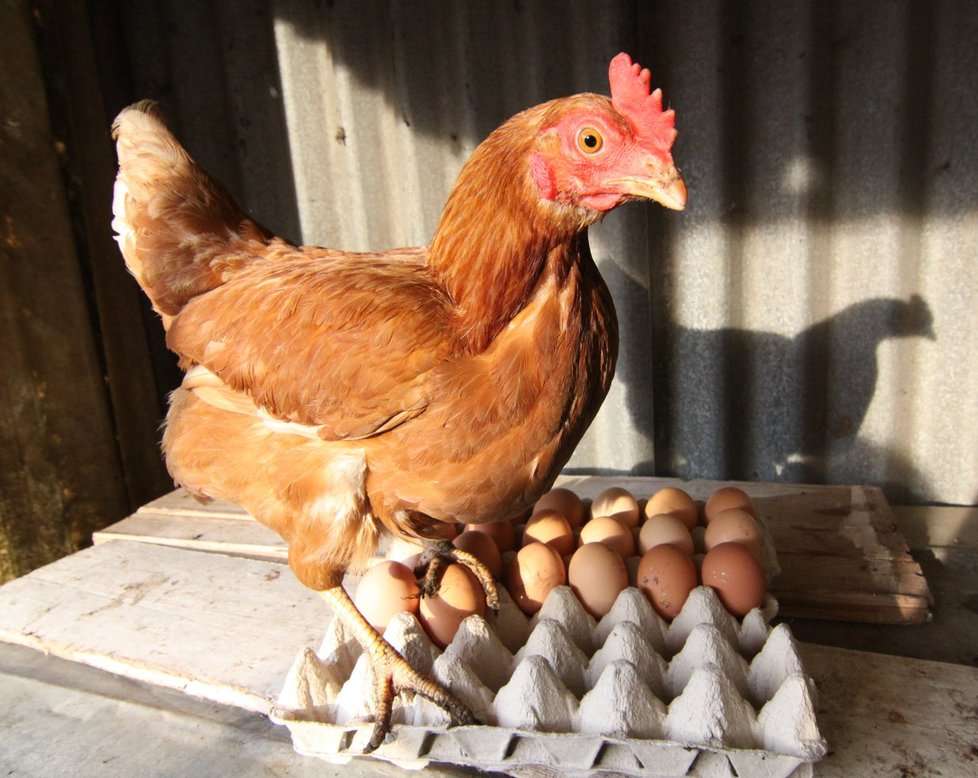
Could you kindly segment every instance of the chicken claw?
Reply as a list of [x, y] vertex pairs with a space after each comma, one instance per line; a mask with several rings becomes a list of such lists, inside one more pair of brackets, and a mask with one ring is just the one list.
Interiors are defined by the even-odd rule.
[[391, 716], [394, 698], [398, 692], [408, 690], [420, 695], [447, 711], [451, 717], [453, 726], [479, 724], [472, 712], [440, 685], [418, 673], [365, 619], [341, 585], [318, 592], [350, 630], [369, 658], [373, 672], [376, 707], [374, 728], [370, 739], [364, 749], [364, 753], [370, 753], [380, 747], [391, 728]]
[[494, 614], [498, 614], [500, 602], [497, 586], [492, 574], [486, 566], [471, 553], [456, 548], [450, 541], [432, 541], [430, 547], [433, 555], [428, 563], [426, 572], [419, 583], [419, 587], [423, 596], [434, 596], [438, 591], [445, 566], [451, 562], [456, 562], [465, 566], [475, 575], [484, 590], [487, 605]]

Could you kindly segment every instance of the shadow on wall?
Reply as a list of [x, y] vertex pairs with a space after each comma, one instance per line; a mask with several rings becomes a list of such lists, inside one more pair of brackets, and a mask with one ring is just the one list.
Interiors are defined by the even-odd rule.
[[[614, 380], [624, 387], [623, 409], [628, 413], [628, 425], [654, 439], [654, 459], [644, 458], [628, 468], [571, 467], [567, 473], [648, 476], [801, 483], [865, 483], [880, 486], [891, 502], [910, 504], [923, 499], [907, 485], [922, 483], [922, 477], [904, 457], [859, 435], [878, 383], [878, 346], [892, 338], [920, 337], [935, 340], [931, 308], [920, 295], [908, 299], [876, 298], [857, 303], [789, 338], [775, 333], [730, 328], [699, 330], [670, 323], [666, 328], [669, 342], [650, 342], [633, 327], [628, 333], [640, 358], [620, 360]], [[609, 257], [600, 266], [620, 313], [635, 306], [647, 312], [648, 290]]]
[[663, 353], [653, 353], [657, 375], [666, 378], [654, 387], [656, 474], [692, 477], [820, 483], [842, 479], [874, 482], [873, 473], [889, 481], [880, 485], [892, 501], [914, 501], [906, 483], [919, 483], [907, 461], [859, 435], [878, 382], [877, 348], [887, 339], [910, 337], [935, 338], [930, 307], [919, 295], [909, 299], [877, 298], [857, 303], [791, 337], [739, 329], [699, 330], [673, 325], [674, 338]]

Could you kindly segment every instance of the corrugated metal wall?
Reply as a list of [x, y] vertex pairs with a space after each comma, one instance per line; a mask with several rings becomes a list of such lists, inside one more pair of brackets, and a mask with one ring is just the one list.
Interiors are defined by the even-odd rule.
[[677, 158], [689, 185], [690, 207], [680, 215], [641, 205], [621, 209], [592, 231], [592, 248], [616, 299], [624, 330], [620, 368], [610, 398], [570, 465], [576, 469], [704, 477], [878, 483], [895, 499], [974, 504], [978, 493], [978, 315], [974, 308], [978, 246], [978, 50], [978, 5], [966, 2], [542, 2], [206, 2], [122, 4], [134, 92], [160, 98], [191, 150], [233, 189], [258, 218], [291, 238], [349, 249], [376, 249], [428, 241], [459, 166], [479, 141], [505, 118], [532, 103], [578, 91], [607, 91], [606, 62], [623, 48], [649, 67], [678, 116]]

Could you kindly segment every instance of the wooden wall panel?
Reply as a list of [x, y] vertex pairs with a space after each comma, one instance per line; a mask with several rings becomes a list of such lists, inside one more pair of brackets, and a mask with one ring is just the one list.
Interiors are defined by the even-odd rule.
[[91, 532], [126, 514], [128, 506], [102, 367], [75, 244], [55, 142], [51, 134], [46, 97], [29, 4], [6, 1], [0, 26], [0, 105], [3, 114], [0, 123], [0, 580], [9, 579], [89, 543]]

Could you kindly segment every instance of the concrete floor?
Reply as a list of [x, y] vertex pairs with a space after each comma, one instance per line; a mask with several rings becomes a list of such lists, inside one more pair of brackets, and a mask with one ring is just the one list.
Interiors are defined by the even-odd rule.
[[[11, 778], [66, 778], [98, 776], [102, 778], [163, 778], [193, 776], [197, 778], [257, 778], [264, 775], [314, 778], [405, 775], [405, 771], [379, 761], [353, 762], [343, 767], [295, 754], [288, 731], [259, 714], [196, 699], [182, 693], [148, 685], [0, 641], [0, 776]], [[476, 774], [472, 771], [430, 765], [424, 774], [438, 776]]]

